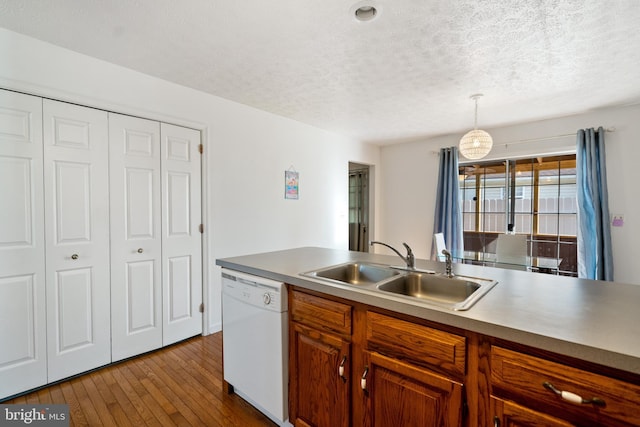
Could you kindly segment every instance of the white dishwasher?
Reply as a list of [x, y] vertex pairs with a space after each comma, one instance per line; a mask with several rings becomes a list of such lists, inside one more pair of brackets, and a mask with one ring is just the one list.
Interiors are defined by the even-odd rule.
[[287, 294], [284, 283], [223, 268], [222, 275], [223, 368], [224, 379], [233, 387], [233, 391], [250, 403], [279, 425], [289, 425], [288, 420], [288, 359]]

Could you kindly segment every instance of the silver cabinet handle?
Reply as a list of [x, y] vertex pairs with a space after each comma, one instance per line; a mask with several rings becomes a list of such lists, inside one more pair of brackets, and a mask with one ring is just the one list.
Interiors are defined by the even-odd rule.
[[143, 248], [138, 248], [137, 251], [139, 253], [143, 253]]
[[72, 254], [71, 257], [72, 260], [77, 260], [79, 258], [78, 254]]
[[602, 407], [606, 406], [606, 402], [602, 399], [595, 397], [589, 399], [585, 399], [578, 395], [574, 393], [567, 391], [563, 391], [556, 388], [549, 382], [544, 382], [543, 384], [544, 388], [548, 389], [561, 398], [572, 403], [579, 404], [591, 404]]

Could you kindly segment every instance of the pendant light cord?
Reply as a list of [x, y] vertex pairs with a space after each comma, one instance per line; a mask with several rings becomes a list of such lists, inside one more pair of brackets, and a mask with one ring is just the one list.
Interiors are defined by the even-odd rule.
[[475, 111], [474, 126], [474, 130], [477, 130], [477, 125], [478, 107], [478, 96], [474, 96], [475, 104]]

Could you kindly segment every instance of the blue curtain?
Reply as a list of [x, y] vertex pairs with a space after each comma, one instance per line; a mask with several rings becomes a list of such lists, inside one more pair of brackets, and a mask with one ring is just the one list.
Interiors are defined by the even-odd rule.
[[578, 131], [577, 136], [576, 160], [577, 172], [578, 228], [577, 244], [578, 248], [578, 276], [584, 278], [613, 281], [613, 263], [609, 217], [604, 138], [605, 132], [601, 126], [596, 132], [593, 128]]
[[433, 233], [443, 233], [447, 249], [451, 252], [454, 257], [462, 257], [464, 252], [463, 241], [463, 225], [462, 218], [461, 199], [459, 187], [459, 172], [458, 151], [457, 147], [441, 148], [439, 155], [439, 172]]

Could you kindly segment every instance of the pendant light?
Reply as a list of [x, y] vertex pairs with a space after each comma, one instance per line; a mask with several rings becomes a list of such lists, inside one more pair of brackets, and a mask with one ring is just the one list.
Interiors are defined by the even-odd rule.
[[466, 158], [472, 160], [480, 159], [486, 156], [491, 150], [493, 143], [492, 137], [486, 131], [477, 129], [478, 99], [484, 95], [481, 94], [475, 94], [469, 97], [475, 101], [475, 112], [474, 129], [466, 133], [461, 139], [459, 145], [459, 152]]

